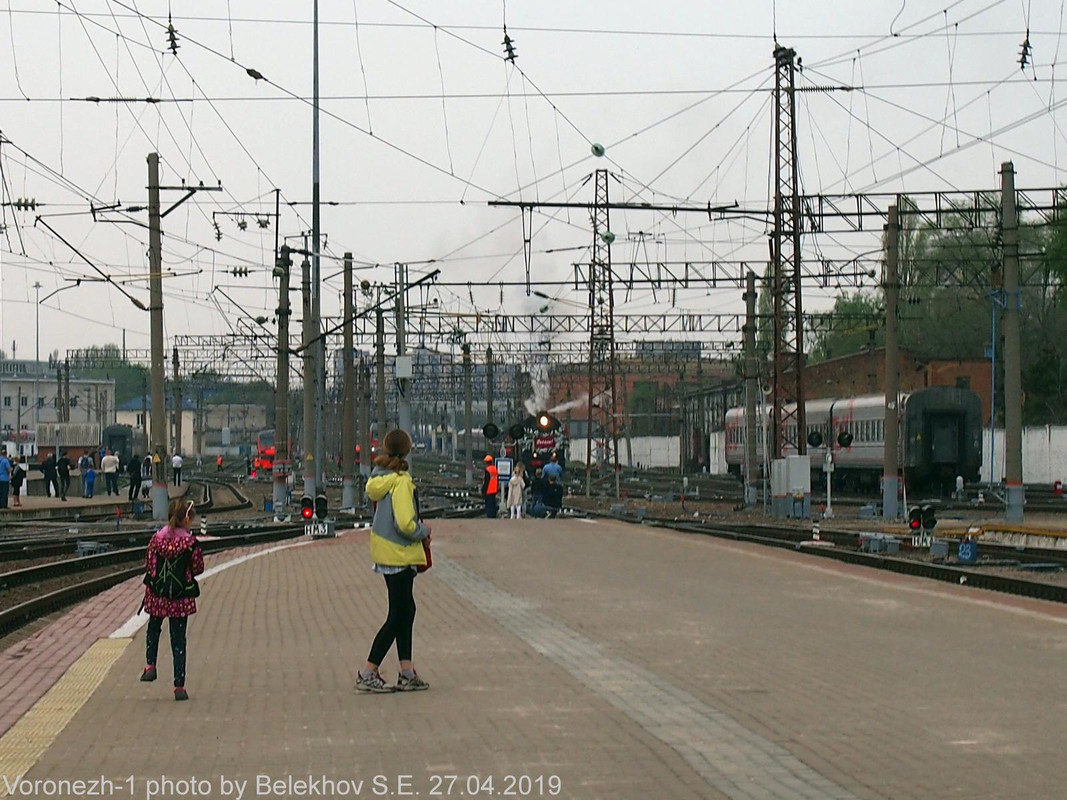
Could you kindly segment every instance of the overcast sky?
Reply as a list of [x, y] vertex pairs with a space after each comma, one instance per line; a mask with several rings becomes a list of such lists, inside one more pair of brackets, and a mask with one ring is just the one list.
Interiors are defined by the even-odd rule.
[[[350, 250], [365, 267], [357, 278], [391, 281], [393, 262], [409, 262], [414, 279], [436, 258], [444, 281], [473, 284], [431, 293], [447, 311], [537, 311], [546, 301], [494, 282], [523, 280], [522, 231], [518, 210], [486, 206], [490, 199], [591, 201], [593, 169], [612, 170], [611, 199], [770, 207], [774, 35], [804, 60], [798, 85], [857, 88], [798, 95], [798, 136], [804, 193], [997, 188], [1000, 161], [1014, 160], [1020, 188], [1062, 185], [1064, 68], [1056, 68], [1062, 44], [1063, 2], [1018, 0], [705, 2], [587, 1], [321, 0], [321, 182], [328, 260], [323, 261], [323, 313], [338, 313], [341, 282], [335, 257]], [[312, 0], [111, 0], [0, 0], [0, 160], [5, 204], [27, 196], [41, 204], [36, 212], [2, 208], [0, 243], [0, 347], [32, 358], [38, 296], [98, 275], [59, 236], [147, 305], [147, 233], [141, 212], [89, 215], [90, 204], [145, 205], [148, 152], [161, 154], [164, 186], [203, 181], [224, 191], [197, 195], [164, 219], [166, 335], [227, 333], [239, 314], [270, 316], [277, 303], [270, 277], [275, 231], [273, 189], [282, 190], [281, 236], [297, 236], [311, 226]], [[766, 225], [754, 220], [710, 221], [699, 215], [614, 212], [614, 260], [752, 260], [760, 271], [767, 256]], [[109, 284], [85, 283], [50, 297], [40, 309], [40, 354], [108, 342], [148, 348], [149, 317]], [[566, 280], [592, 238], [587, 213], [576, 209], [534, 215], [534, 279]], [[679, 292], [676, 308], [709, 311], [743, 310], [740, 291]], [[826, 238], [806, 243], [807, 252], [836, 257], [877, 248], [877, 239]], [[617, 298], [619, 311], [668, 311], [672, 297], [638, 290]], [[557, 313], [577, 312], [584, 294], [553, 286]], [[811, 289], [804, 298], [807, 308], [829, 308], [834, 290]], [[515, 67], [502, 60], [504, 16], [518, 55]], [[166, 47], [169, 10], [180, 46], [175, 57]], [[1018, 63], [1027, 28], [1031, 49], [1025, 70]], [[83, 102], [85, 97], [126, 98], [134, 102]], [[607, 147], [603, 159], [590, 153], [593, 142]], [[162, 200], [167, 207], [182, 196], [170, 190]], [[249, 267], [247, 278], [229, 274], [234, 267]]]

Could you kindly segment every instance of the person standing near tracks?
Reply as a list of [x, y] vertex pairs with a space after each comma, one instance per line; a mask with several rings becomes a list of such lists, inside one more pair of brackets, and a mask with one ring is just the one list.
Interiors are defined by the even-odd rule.
[[182, 476], [183, 460], [180, 454], [176, 453], [172, 458], [172, 469], [174, 485], [179, 487], [182, 483]]
[[146, 637], [146, 665], [140, 677], [140, 681], [149, 682], [157, 679], [157, 661], [159, 641], [164, 619], [169, 619], [170, 639], [173, 660], [174, 680], [174, 700], [181, 701], [189, 699], [186, 687], [187, 625], [189, 616], [197, 612], [195, 599], [201, 593], [195, 577], [204, 571], [204, 558], [202, 548], [191, 531], [196, 514], [194, 503], [183, 498], [175, 498], [169, 502], [168, 523], [153, 536], [147, 548], [146, 557], [145, 592], [142, 607], [150, 616]]
[[[419, 518], [417, 496], [406, 458], [411, 450], [412, 442], [408, 432], [398, 429], [388, 433], [383, 442], [383, 451], [375, 459], [375, 467], [366, 486], [366, 494], [375, 504], [370, 540], [370, 550], [375, 572], [383, 574], [388, 592], [388, 615], [373, 641], [366, 663], [357, 676], [355, 687], [358, 691], [372, 693], [425, 690], [430, 686], [415, 671], [412, 659], [413, 624], [417, 608], [413, 596], [413, 582], [419, 568], [426, 569], [431, 530]], [[386, 684], [378, 669], [395, 640], [401, 671], [395, 685]]]
[[128, 499], [130, 503], [134, 503], [141, 484], [141, 463], [139, 455], [134, 452], [131, 457], [126, 466], [126, 473], [129, 479]]
[[21, 463], [19, 457], [16, 455], [11, 457], [11, 477], [12, 507], [21, 507], [20, 495], [22, 486], [25, 480], [27, 473], [25, 465]]
[[4, 448], [0, 450], [0, 509], [8, 509], [8, 496], [11, 485], [11, 474], [12, 466], [10, 461], [7, 457], [7, 450]]
[[109, 496], [113, 493], [118, 497], [118, 473], [120, 464], [119, 459], [115, 454], [113, 450], [108, 450], [106, 455], [102, 456], [100, 466], [104, 476], [107, 495]]
[[58, 485], [59, 489], [60, 499], [65, 502], [67, 499], [66, 495], [70, 486], [70, 471], [73, 465], [65, 450], [60, 451], [60, 457], [56, 462], [55, 468], [59, 481]]
[[495, 519], [497, 515], [499, 491], [499, 475], [492, 456], [487, 454], [484, 458], [485, 465], [481, 490], [485, 503], [486, 516], [490, 519]]
[[521, 519], [523, 515], [525, 486], [524, 475], [524, 466], [521, 462], [517, 462], [513, 474], [507, 485], [507, 503], [510, 513], [510, 519]]
[[60, 494], [57, 476], [57, 463], [55, 453], [50, 453], [41, 466], [44, 479], [46, 497], [51, 497], [53, 488], [56, 496]]
[[550, 458], [550, 462], [543, 467], [543, 475], [546, 481], [554, 476], [556, 480], [561, 482], [563, 477], [563, 468], [558, 462], [558, 457], [556, 452], [552, 452]]

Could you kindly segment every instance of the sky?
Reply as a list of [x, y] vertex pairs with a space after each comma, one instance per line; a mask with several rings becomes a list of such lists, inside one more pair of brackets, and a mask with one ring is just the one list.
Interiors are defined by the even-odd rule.
[[[594, 170], [609, 169], [611, 200], [767, 210], [772, 204], [773, 46], [795, 48], [803, 63], [797, 98], [798, 157], [804, 194], [996, 189], [1001, 161], [1013, 160], [1019, 188], [1063, 185], [1065, 68], [1060, 67], [1064, 2], [1022, 0], [701, 2], [320, 0], [320, 48], [323, 313], [336, 316], [341, 306], [340, 256], [352, 251], [361, 281], [390, 283], [395, 262], [409, 263], [412, 280], [440, 268], [440, 285], [410, 298], [446, 314], [583, 313], [587, 295], [574, 289], [574, 263], [589, 259], [592, 234], [587, 210], [540, 209], [532, 216], [532, 278], [552, 300], [526, 294], [524, 281], [523, 226], [518, 208], [488, 206], [489, 200], [592, 202]], [[0, 350], [32, 358], [39, 320], [41, 355], [100, 343], [149, 348], [149, 318], [124, 293], [148, 305], [146, 213], [147, 193], [147, 154], [159, 152], [164, 187], [202, 183], [222, 190], [197, 193], [164, 219], [165, 336], [230, 333], [241, 318], [272, 317], [278, 298], [271, 274], [276, 233], [298, 247], [312, 220], [312, 1], [272, 0], [0, 0], [0, 227]], [[746, 261], [762, 273], [769, 226], [759, 217], [709, 220], [705, 214], [612, 211], [613, 261], [623, 277], [630, 261]], [[740, 290], [699, 287], [674, 293], [621, 286], [616, 295], [616, 313], [743, 312]], [[877, 233], [804, 238], [805, 258], [844, 258], [878, 251]], [[839, 288], [805, 288], [805, 309], [829, 309]], [[518, 55], [513, 64], [504, 60], [504, 25]], [[173, 189], [162, 192], [165, 209], [184, 196]], [[168, 16], [176, 31], [177, 53], [168, 50]], [[37, 201], [35, 211], [14, 208], [21, 197]], [[738, 339], [730, 331], [707, 339]]]

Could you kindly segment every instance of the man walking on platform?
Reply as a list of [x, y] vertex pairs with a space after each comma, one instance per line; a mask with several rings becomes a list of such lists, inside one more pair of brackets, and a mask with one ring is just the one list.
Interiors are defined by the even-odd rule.
[[101, 469], [104, 474], [107, 495], [109, 496], [113, 493], [117, 496], [119, 492], [118, 487], [118, 482], [119, 458], [115, 455], [113, 450], [109, 450], [106, 455], [101, 458]]
[[490, 519], [495, 519], [497, 515], [497, 511], [499, 491], [499, 478], [497, 468], [491, 455], [484, 456], [485, 468], [483, 476], [482, 493], [485, 499], [486, 516]]
[[183, 459], [177, 452], [172, 459], [172, 469], [174, 485], [176, 486], [180, 486], [182, 482], [182, 475]]

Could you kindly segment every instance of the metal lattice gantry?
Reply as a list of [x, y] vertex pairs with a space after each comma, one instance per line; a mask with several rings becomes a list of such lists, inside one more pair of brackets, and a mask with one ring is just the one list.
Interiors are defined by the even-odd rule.
[[[801, 277], [801, 225], [795, 94], [795, 68], [796, 54], [793, 49], [776, 46], [774, 52], [776, 75], [774, 98], [775, 108], [775, 186], [774, 225], [771, 246], [773, 276], [772, 295], [774, 312], [773, 329], [772, 434], [772, 458], [781, 458], [784, 446], [793, 446], [800, 455], [806, 454], [806, 429], [803, 374], [803, 319]], [[798, 401], [789, 409], [789, 403]]]

